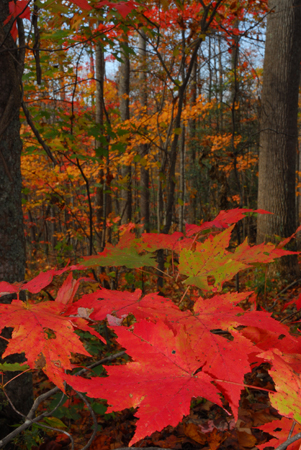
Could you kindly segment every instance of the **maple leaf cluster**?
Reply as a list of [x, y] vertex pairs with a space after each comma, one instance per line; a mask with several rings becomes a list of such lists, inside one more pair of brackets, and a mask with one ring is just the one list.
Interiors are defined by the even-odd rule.
[[[11, 304], [0, 304], [0, 331], [7, 325], [15, 328], [3, 356], [24, 352], [30, 369], [42, 369], [51, 381], [64, 391], [64, 382], [93, 398], [106, 398], [110, 406], [108, 412], [128, 408], [138, 408], [136, 433], [130, 444], [168, 425], [176, 426], [183, 416], [189, 414], [191, 398], [203, 397], [228, 410], [237, 420], [239, 402], [245, 376], [255, 364], [268, 361], [271, 365], [270, 373], [275, 382], [276, 391], [270, 393], [271, 403], [283, 416], [294, 419], [301, 424], [301, 412], [299, 403], [301, 359], [299, 355], [300, 339], [290, 335], [288, 327], [276, 321], [266, 311], [244, 310], [239, 304], [251, 296], [253, 292], [233, 293], [221, 293], [223, 284], [240, 271], [257, 262], [265, 263], [292, 253], [269, 243], [250, 247], [246, 240], [233, 251], [229, 250], [231, 233], [236, 222], [252, 211], [235, 209], [227, 212], [222, 211], [214, 221], [197, 225], [187, 225], [185, 234], [177, 232], [171, 235], [146, 233], [137, 239], [130, 226], [115, 247], [110, 245], [98, 255], [85, 258], [77, 265], [41, 273], [31, 281], [17, 284], [0, 283], [0, 295], [25, 291], [35, 294], [50, 284], [55, 276], [70, 272], [57, 294], [55, 301], [42, 302], [13, 300]], [[154, 251], [162, 249], [176, 253], [179, 261], [177, 279], [182, 281], [185, 295], [190, 286], [214, 294], [210, 299], [200, 296], [189, 310], [183, 310], [173, 300], [154, 293], [143, 294], [139, 288], [133, 292], [108, 290], [101, 288], [74, 301], [79, 285], [85, 278], [74, 279], [71, 272], [97, 266], [155, 267]], [[132, 359], [125, 365], [107, 367], [107, 377], [86, 378], [65, 373], [75, 368], [71, 361], [72, 353], [89, 354], [74, 331], [78, 329], [87, 331], [104, 341], [101, 335], [94, 330], [93, 324], [106, 319], [117, 336], [117, 340]], [[129, 315], [136, 318], [129, 326], [123, 326], [123, 319]]]
[[[12, 36], [15, 41], [18, 33], [17, 26], [17, 17], [30, 20], [30, 10], [29, 6], [30, 0], [17, 0], [17, 2], [13, 1], [9, 1], [9, 11], [10, 13], [3, 23], [4, 25], [8, 24], [12, 20], [11, 30], [10, 31]], [[102, 8], [105, 6], [109, 7], [110, 9], [114, 9], [125, 19], [129, 13], [134, 10], [137, 5], [133, 0], [130, 0], [117, 3], [110, 2], [106, 0], [105, 1], [101, 1], [93, 7], [97, 8]], [[93, 9], [87, 0], [70, 0], [74, 5], [80, 8], [84, 11], [90, 11]]]

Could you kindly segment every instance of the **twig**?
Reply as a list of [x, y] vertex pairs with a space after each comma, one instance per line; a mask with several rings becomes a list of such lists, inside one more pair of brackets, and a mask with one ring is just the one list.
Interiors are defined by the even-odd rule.
[[296, 424], [296, 422], [297, 421], [293, 420], [293, 423], [289, 433], [288, 438], [289, 440], [292, 436], [292, 434]]
[[28, 124], [31, 128], [36, 138], [50, 159], [51, 159], [54, 164], [58, 164], [58, 163], [54, 157], [49, 147], [44, 141], [41, 136], [39, 132], [36, 128], [31, 118], [29, 111], [26, 106], [23, 100], [22, 103], [22, 107]]
[[26, 415], [25, 415], [16, 409], [14, 405], [11, 400], [3, 388], [3, 392], [9, 403], [12, 409], [18, 414], [25, 418], [26, 418]]
[[300, 439], [301, 439], [301, 433], [297, 433], [296, 435], [288, 439], [283, 443], [276, 448], [275, 450], [286, 450], [287, 447], [294, 442]]
[[179, 303], [178, 306], [180, 306], [183, 300], [191, 286], [187, 286], [186, 290], [185, 290]]
[[[53, 410], [49, 413], [45, 412], [34, 418], [35, 413], [39, 405], [45, 400], [56, 393], [61, 391], [57, 386], [51, 390], [43, 394], [36, 398], [31, 409], [28, 414], [24, 423], [17, 428], [0, 441], [0, 448], [1, 448], [17, 436], [23, 431], [30, 427], [34, 423], [36, 423], [43, 418], [53, 414], [53, 413], [60, 405], [63, 400], [65, 394], [62, 394], [62, 398]], [[95, 367], [106, 362], [111, 361], [125, 354], [125, 351], [122, 351], [115, 354], [102, 359], [82, 369], [75, 374], [78, 376]], [[17, 411], [21, 416], [21, 413]]]
[[279, 300], [280, 295], [284, 293], [290, 288], [294, 285], [301, 281], [301, 278], [299, 278], [291, 283], [287, 286], [281, 291], [279, 292], [274, 301], [271, 307], [267, 309], [268, 312], [272, 311], [277, 302], [278, 298]]
[[83, 401], [87, 406], [87, 408], [88, 408], [93, 420], [94, 428], [93, 432], [88, 442], [81, 450], [87, 450], [90, 446], [95, 438], [97, 431], [97, 419], [95, 413], [92, 408], [90, 404], [86, 398], [83, 394], [77, 391], [76, 392], [77, 394]]
[[74, 450], [75, 448], [74, 443], [74, 439], [73, 439], [71, 434], [64, 430], [58, 428], [52, 427], [51, 426], [39, 423], [38, 425], [41, 427], [62, 433], [68, 436], [70, 440], [71, 444], [71, 449]]
[[300, 278], [296, 280], [291, 283], [287, 286], [281, 291], [280, 292], [277, 296], [277, 298], [282, 294], [285, 292], [291, 287], [300, 281], [301, 281], [301, 278]]
[[[28, 428], [33, 424], [36, 423], [42, 419], [43, 418], [52, 415], [55, 411], [60, 405], [63, 400], [64, 396], [64, 394], [63, 394], [60, 401], [52, 411], [43, 413], [38, 416], [34, 419], [30, 419], [29, 416], [31, 413], [34, 414], [33, 408], [34, 408], [36, 402], [34, 402], [34, 404], [31, 410], [24, 423], [17, 428], [0, 441], [0, 448], [4, 447], [5, 445], [17, 436], [23, 431]], [[23, 416], [20, 412], [13, 408], [17, 413]], [[58, 388], [55, 389], [59, 390]], [[61, 431], [63, 430], [58, 430]]]

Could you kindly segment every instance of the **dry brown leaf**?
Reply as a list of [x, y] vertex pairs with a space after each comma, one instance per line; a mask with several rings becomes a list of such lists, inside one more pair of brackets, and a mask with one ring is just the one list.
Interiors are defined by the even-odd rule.
[[251, 434], [251, 430], [249, 430], [250, 432], [245, 431], [241, 431], [237, 430], [238, 441], [240, 446], [248, 448], [252, 448], [256, 445], [257, 441], [257, 439]]
[[192, 423], [187, 423], [184, 428], [184, 432], [186, 436], [204, 446], [207, 441], [207, 439], [206, 435], [201, 432], [200, 431], [198, 426]]

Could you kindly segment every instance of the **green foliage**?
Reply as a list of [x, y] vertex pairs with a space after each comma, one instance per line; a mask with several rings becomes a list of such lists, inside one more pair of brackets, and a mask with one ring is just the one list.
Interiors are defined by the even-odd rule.
[[[245, 283], [247, 287], [255, 292], [257, 296], [263, 296], [270, 293], [274, 290], [275, 290], [276, 284], [274, 280], [273, 282], [270, 276], [269, 278], [266, 268], [267, 267], [261, 266], [254, 268], [251, 279]], [[278, 278], [277, 275], [273, 279]]]
[[26, 364], [22, 365], [18, 363], [5, 363], [7, 362], [0, 364], [0, 371], [7, 372], [21, 372], [29, 369], [31, 368], [27, 365]]
[[52, 401], [50, 402], [49, 407], [50, 410], [54, 410], [60, 402], [60, 406], [54, 411], [52, 415], [56, 418], [65, 420], [66, 419], [75, 421], [80, 419], [81, 415], [80, 417], [79, 411], [83, 408], [81, 404], [75, 404], [69, 403], [68, 406], [64, 406], [68, 398], [65, 394], [62, 401], [62, 393], [59, 393], [55, 394]]
[[32, 424], [31, 428], [25, 430], [22, 434], [22, 436], [17, 436], [13, 441], [14, 445], [15, 443], [16, 448], [23, 449], [32, 450], [35, 446], [40, 445], [43, 443], [43, 438], [41, 434], [41, 427], [36, 424]]

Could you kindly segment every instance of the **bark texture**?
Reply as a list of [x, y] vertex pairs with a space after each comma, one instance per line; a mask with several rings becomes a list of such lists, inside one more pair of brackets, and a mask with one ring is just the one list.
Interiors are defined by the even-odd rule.
[[295, 190], [297, 141], [298, 133], [297, 129], [298, 95], [300, 75], [301, 40], [301, 0], [271, 0], [268, 5], [274, 10], [269, 15], [267, 21], [266, 46], [263, 73], [263, 85], [261, 103], [261, 126], [259, 160], [258, 208], [272, 212], [272, 215], [259, 215], [257, 225], [257, 243], [275, 239], [275, 235], [286, 237], [290, 236], [296, 229], [296, 203]]
[[[0, 281], [4, 280], [10, 282], [23, 281], [25, 269], [25, 246], [21, 197], [21, 182], [20, 159], [22, 147], [20, 136], [20, 123], [19, 114], [21, 103], [21, 88], [20, 83], [23, 71], [23, 62], [24, 52], [18, 50], [9, 32], [9, 26], [2, 25], [9, 13], [8, 0], [1, 0], [0, 5], [0, 132]], [[18, 410], [25, 414], [29, 411], [32, 403], [32, 383], [30, 374], [24, 374], [6, 386], [6, 391], [11, 401]], [[1, 404], [0, 413], [0, 438], [4, 437], [9, 430], [9, 425], [21, 421], [20, 415], [16, 414], [8, 404], [6, 399], [1, 392], [0, 397]], [[10, 362], [21, 362], [25, 360], [22, 355], [14, 355], [4, 360]], [[20, 44], [23, 38], [22, 34], [23, 28], [22, 20], [18, 19], [18, 24], [20, 31]], [[4, 340], [0, 338], [0, 355], [5, 350], [6, 344]], [[0, 299], [1, 303], [8, 303], [12, 300], [12, 296], [5, 296]], [[5, 381], [16, 376], [16, 372], [6, 377]], [[9, 337], [10, 331], [6, 328], [3, 335]], [[5, 52], [5, 48], [16, 49]]]
[[[96, 215], [97, 237], [96, 241], [97, 251], [102, 251], [105, 244], [105, 229], [107, 208], [105, 190], [106, 192], [105, 177], [103, 169], [99, 169], [98, 182], [102, 187], [98, 186], [96, 189], [96, 197], [95, 201], [96, 211]], [[103, 131], [104, 119], [104, 85], [105, 67], [104, 50], [101, 45], [97, 44], [95, 53], [96, 59], [96, 80], [97, 78], [96, 87], [96, 123], [100, 125], [100, 126]], [[102, 143], [98, 141], [95, 142], [96, 147], [102, 147]], [[102, 232], [100, 231], [102, 227]]]
[[[189, 202], [191, 207], [188, 210], [189, 218], [188, 222], [193, 224], [196, 223], [197, 217], [197, 206], [200, 202], [199, 198], [199, 193], [197, 188], [198, 172], [197, 174], [198, 168], [196, 163], [197, 147], [196, 133], [197, 125], [196, 117], [188, 120], [188, 151], [190, 174], [189, 180], [190, 188], [190, 197]], [[190, 102], [191, 108], [196, 105], [197, 95], [197, 70], [198, 60], [197, 57], [193, 66], [191, 77], [190, 92]]]
[[[140, 175], [140, 209], [141, 221], [143, 225], [143, 229], [147, 232], [151, 231], [150, 230], [150, 204], [149, 181], [149, 170], [142, 165], [141, 164]], [[146, 39], [143, 30], [139, 32], [139, 48], [140, 70], [139, 77], [140, 83], [140, 104], [144, 107], [146, 113], [147, 107], [147, 88], [146, 45]], [[140, 149], [140, 153], [143, 159], [148, 153], [148, 144], [141, 144]]]
[[[120, 117], [122, 122], [129, 120], [130, 116], [129, 109], [130, 77], [130, 61], [129, 56], [123, 48], [121, 52], [121, 57], [123, 62], [120, 65], [119, 91], [120, 101]], [[124, 165], [121, 169], [121, 173], [123, 181], [123, 187], [121, 191], [121, 207], [120, 211], [121, 217], [121, 223], [125, 224], [131, 221], [132, 211], [132, 203], [131, 180], [131, 166]], [[124, 37], [125, 46], [128, 44], [128, 38], [126, 34]]]

